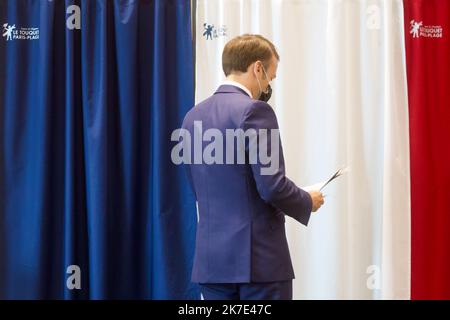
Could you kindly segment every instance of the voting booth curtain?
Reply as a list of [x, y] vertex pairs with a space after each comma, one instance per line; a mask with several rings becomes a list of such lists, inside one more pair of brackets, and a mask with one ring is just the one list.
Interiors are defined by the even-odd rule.
[[181, 0], [147, 1], [92, 0], [74, 1], [54, 0], [1, 0], [0, 5], [0, 20], [2, 31], [0, 48], [0, 299], [198, 299], [198, 288], [190, 282], [196, 224], [195, 202], [181, 167], [174, 166], [170, 160], [170, 136], [194, 101], [193, 54], [189, 2]]
[[450, 23], [450, 2], [439, 0], [404, 1], [405, 16], [404, 21], [406, 33], [406, 56], [408, 75], [409, 114], [410, 124], [411, 154], [412, 245], [411, 250], [412, 271], [411, 284], [411, 299], [450, 299], [450, 226], [450, 149], [448, 141], [450, 137], [450, 99], [449, 94], [450, 72], [450, 45], [449, 41]]
[[286, 228], [295, 272], [294, 299], [407, 299], [450, 298], [450, 225], [449, 212], [450, 150], [446, 142], [450, 136], [449, 65], [450, 6], [447, 0], [283, 0], [2, 0], [0, 10], [0, 299], [200, 299], [198, 287], [190, 282], [197, 218], [194, 198], [182, 168], [171, 163], [171, 134], [192, 106], [212, 94], [224, 79], [221, 64], [222, 47], [233, 37], [245, 33], [261, 33], [276, 44], [281, 57], [270, 102], [279, 120], [288, 176], [302, 187], [323, 181], [339, 168], [348, 166], [349, 171], [325, 187], [326, 202], [306, 228], [287, 218]]

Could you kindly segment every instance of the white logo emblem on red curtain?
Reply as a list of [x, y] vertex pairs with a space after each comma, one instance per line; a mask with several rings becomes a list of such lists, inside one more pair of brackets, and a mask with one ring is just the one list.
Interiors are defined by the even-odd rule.
[[413, 38], [418, 38], [419, 36], [419, 30], [422, 25], [422, 21], [420, 22], [416, 22], [415, 20], [411, 20], [410, 25], [411, 23], [411, 28], [410, 33], [412, 34]]
[[438, 25], [423, 25], [423, 21], [417, 22], [419, 21], [411, 20], [410, 23], [410, 34], [412, 34], [412, 37], [415, 38], [423, 37], [426, 38], [442, 38], [443, 36], [443, 30], [442, 26]]

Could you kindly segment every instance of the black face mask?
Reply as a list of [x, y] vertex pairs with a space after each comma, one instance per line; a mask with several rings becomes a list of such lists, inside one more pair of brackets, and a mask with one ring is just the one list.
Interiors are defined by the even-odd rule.
[[266, 102], [271, 98], [272, 93], [272, 89], [270, 85], [268, 85], [266, 92], [261, 92], [260, 97], [259, 96], [258, 100]]

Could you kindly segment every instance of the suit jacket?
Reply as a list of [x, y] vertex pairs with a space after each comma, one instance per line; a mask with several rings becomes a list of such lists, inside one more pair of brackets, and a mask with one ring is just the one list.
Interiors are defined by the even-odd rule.
[[[199, 218], [197, 229], [195, 254], [191, 281], [202, 283], [236, 283], [281, 281], [293, 279], [294, 274], [285, 232], [285, 213], [307, 226], [311, 213], [312, 203], [310, 195], [305, 191], [297, 187], [291, 180], [286, 177], [281, 141], [278, 150], [270, 150], [271, 142], [269, 132], [267, 145], [270, 152], [275, 152], [279, 157], [279, 166], [275, 173], [270, 175], [261, 175], [261, 169], [265, 167], [261, 162], [250, 163], [248, 155], [250, 144], [247, 138], [245, 145], [246, 159], [244, 164], [209, 164], [203, 163], [186, 165], [188, 177], [198, 202]], [[257, 133], [261, 129], [279, 129], [275, 113], [268, 103], [252, 99], [240, 88], [230, 85], [222, 85], [212, 96], [197, 105], [188, 112], [183, 121], [183, 126], [194, 138], [194, 121], [201, 121], [203, 132], [210, 128], [219, 129], [223, 134], [225, 144], [226, 129], [255, 129]], [[194, 151], [194, 139], [191, 139], [191, 151]], [[203, 148], [211, 142], [203, 140]], [[224, 163], [226, 151], [224, 146], [223, 151]]]

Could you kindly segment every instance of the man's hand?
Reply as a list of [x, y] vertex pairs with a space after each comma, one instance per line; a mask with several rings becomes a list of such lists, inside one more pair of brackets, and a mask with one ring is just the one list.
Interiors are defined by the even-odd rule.
[[324, 204], [324, 199], [323, 194], [319, 191], [310, 191], [307, 193], [309, 193], [312, 199], [312, 211], [315, 212]]

